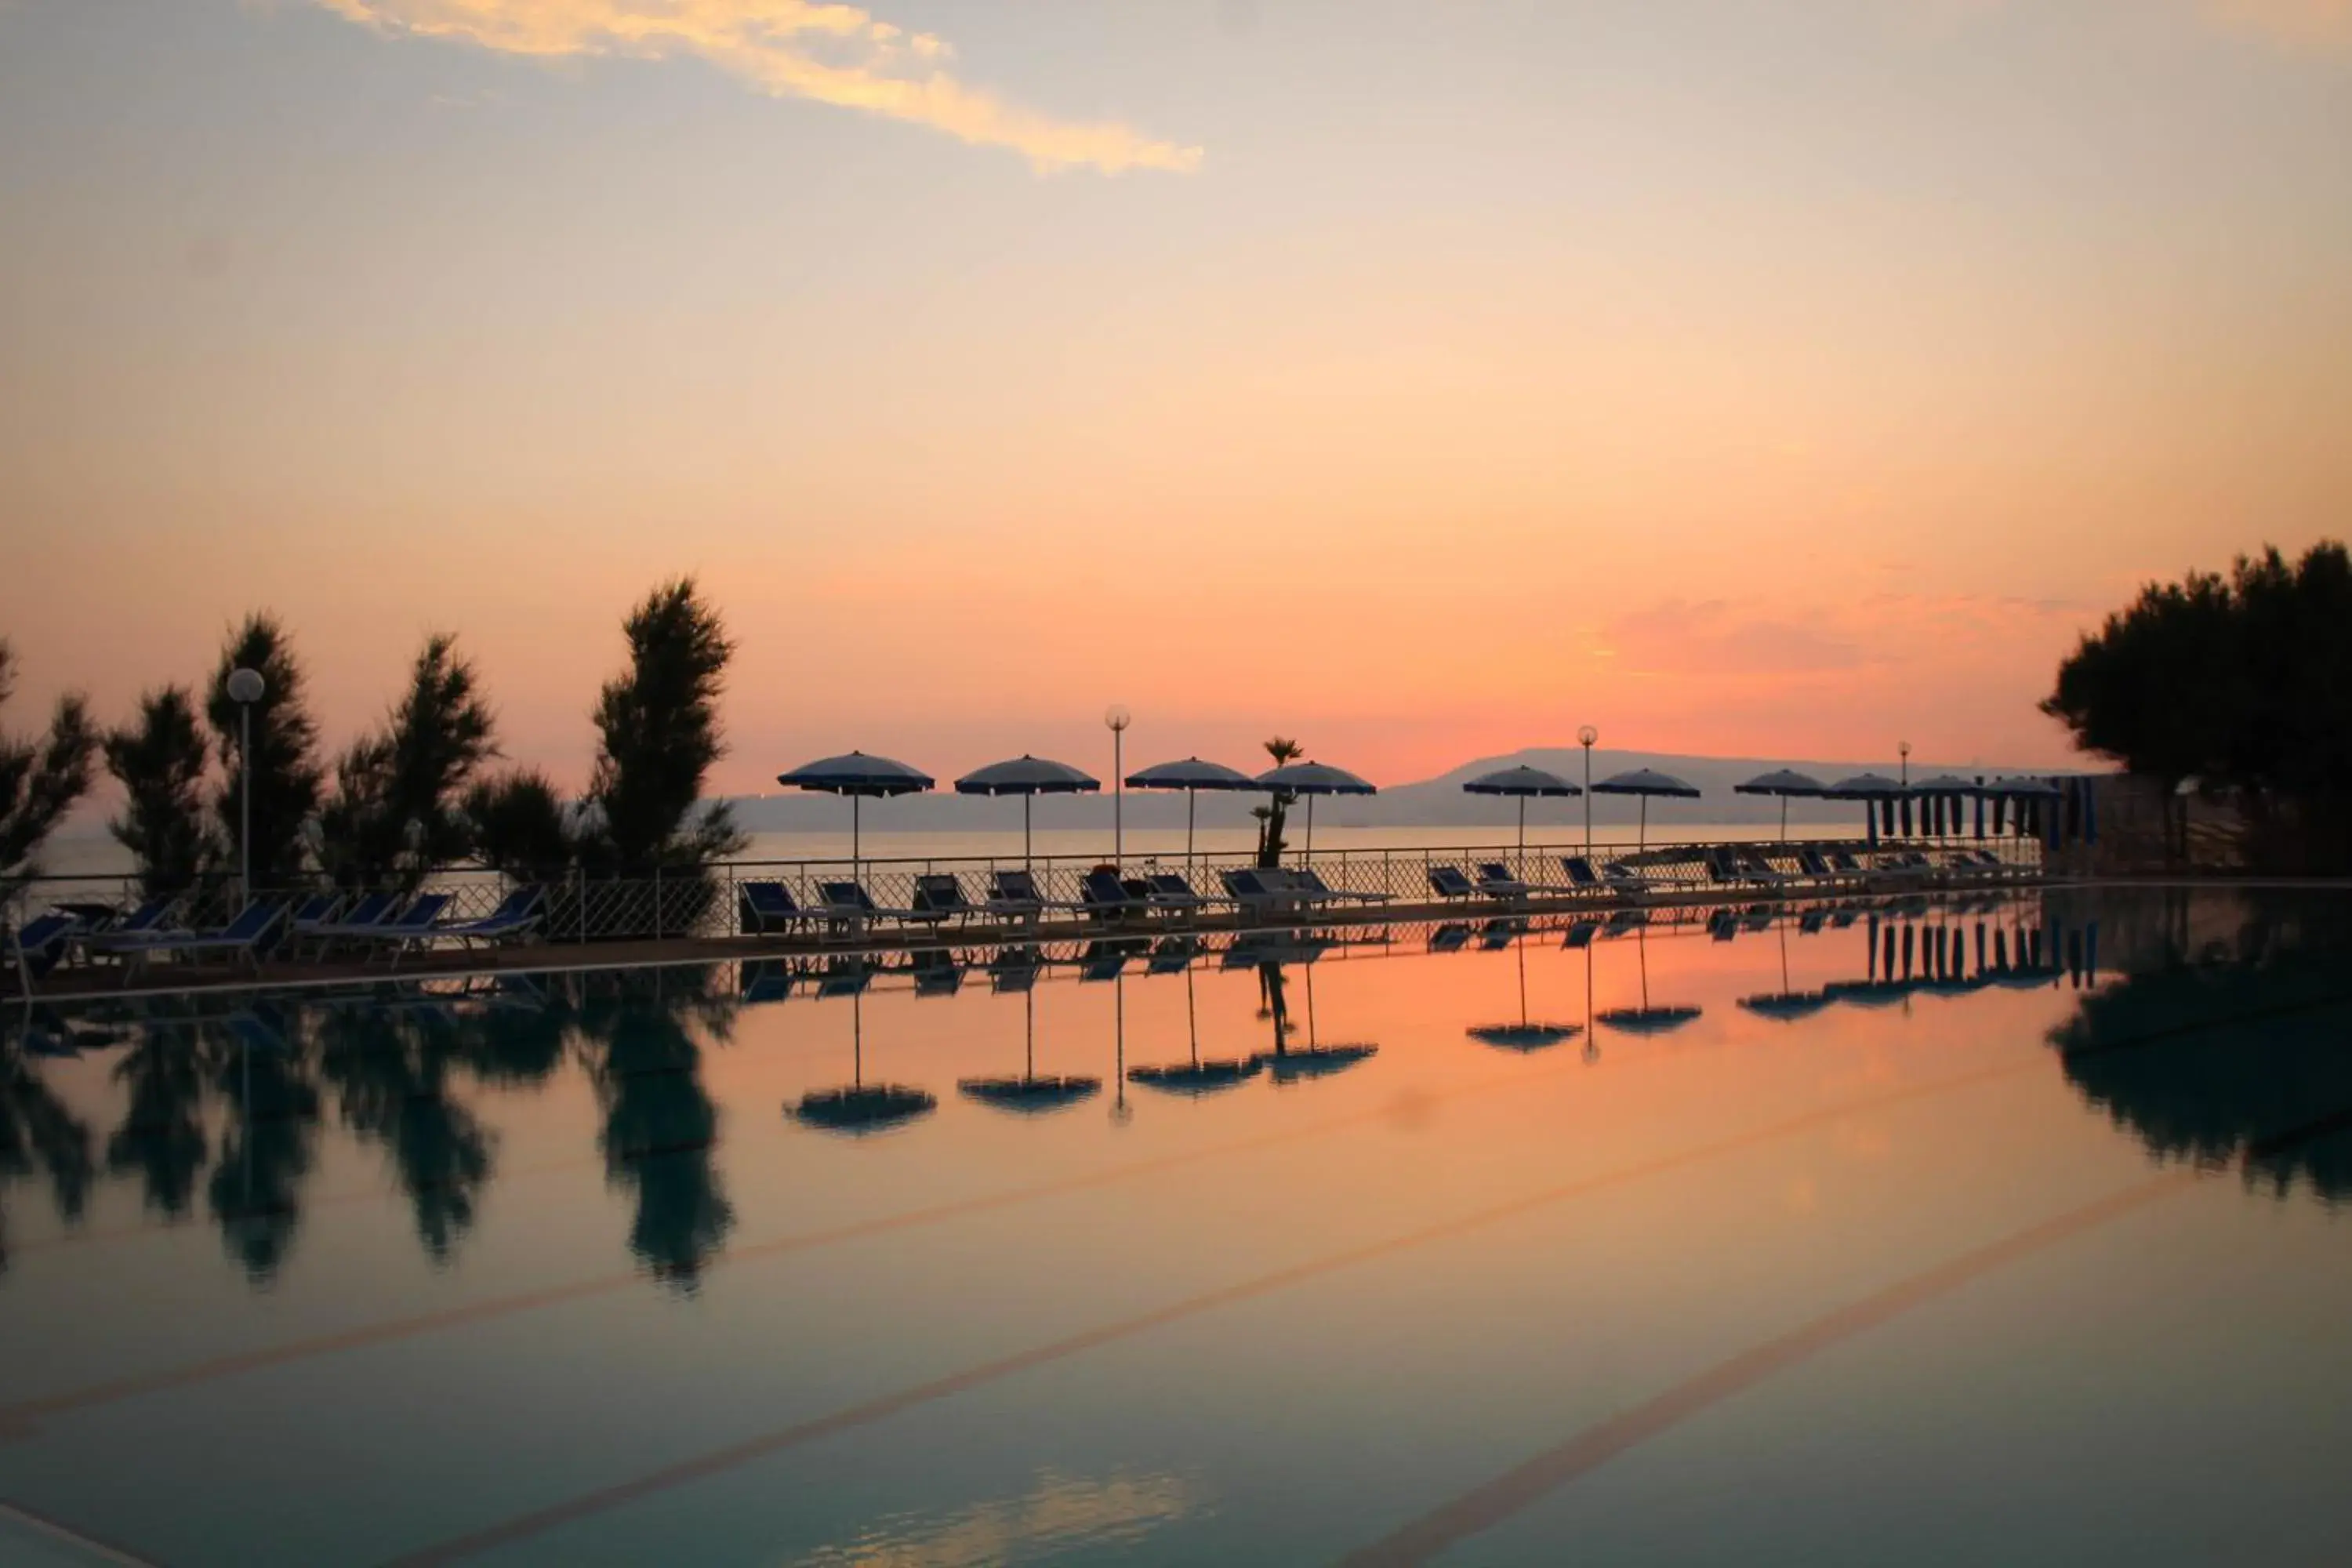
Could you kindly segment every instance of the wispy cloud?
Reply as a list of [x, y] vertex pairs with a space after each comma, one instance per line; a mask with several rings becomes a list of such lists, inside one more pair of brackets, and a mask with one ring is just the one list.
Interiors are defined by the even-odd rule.
[[1088, 168], [1113, 174], [1141, 168], [1190, 174], [1201, 164], [1202, 150], [1151, 139], [1121, 123], [1068, 121], [1012, 103], [960, 79], [948, 68], [952, 49], [935, 35], [904, 30], [855, 5], [804, 0], [316, 0], [336, 13], [390, 35], [459, 40], [503, 53], [541, 58], [595, 56], [656, 59], [685, 55], [707, 60], [766, 92], [844, 107], [933, 128], [970, 143], [1015, 150], [1042, 171]]

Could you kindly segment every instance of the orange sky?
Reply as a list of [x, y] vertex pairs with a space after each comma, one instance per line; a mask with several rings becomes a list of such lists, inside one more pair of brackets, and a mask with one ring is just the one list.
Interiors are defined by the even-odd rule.
[[2352, 5], [2324, 0], [1972, 5], [1835, 0], [1793, 11], [1678, 0], [1441, 14], [1331, 5], [915, 5], [868, 14], [775, 1], [134, 0], [103, 7], [37, 0], [0, 10], [0, 203], [23, 241], [0, 248], [0, 618], [36, 702], [73, 683], [118, 716], [142, 685], [197, 676], [230, 618], [266, 604], [295, 626], [333, 741], [373, 717], [426, 630], [455, 629], [490, 678], [511, 754], [581, 776], [593, 687], [618, 661], [618, 616], [658, 576], [698, 572], [739, 636], [725, 788], [854, 744], [950, 772], [1022, 749], [1091, 754], [1108, 700], [1136, 710], [1135, 754], [1236, 753], [1276, 729], [1388, 783], [1597, 725], [1628, 748], [1835, 757], [2062, 762], [2063, 744], [2032, 708], [2073, 637], [2145, 578], [2344, 531], [2352, 508]]

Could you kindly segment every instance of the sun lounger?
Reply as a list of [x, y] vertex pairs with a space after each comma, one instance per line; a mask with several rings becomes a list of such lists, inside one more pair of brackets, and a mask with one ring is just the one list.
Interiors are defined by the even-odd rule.
[[490, 915], [473, 921], [446, 924], [434, 929], [434, 937], [457, 940], [467, 944], [496, 942], [524, 937], [535, 929], [543, 916], [544, 889], [535, 885], [512, 889]]
[[355, 939], [387, 950], [394, 969], [410, 945], [431, 942], [440, 916], [451, 901], [451, 896], [443, 892], [421, 894], [395, 917], [370, 930], [347, 933]]
[[739, 885], [739, 928], [746, 935], [766, 935], [790, 931], [818, 918], [818, 912], [799, 905], [783, 882], [773, 880], [746, 881]]
[[1477, 896], [1479, 889], [1457, 867], [1450, 865], [1430, 867], [1427, 871], [1427, 879], [1432, 889], [1442, 900], [1470, 899]]
[[321, 955], [339, 940], [362, 939], [380, 931], [399, 915], [401, 903], [399, 896], [390, 892], [376, 892], [364, 895], [337, 920], [320, 922], [306, 931], [296, 931], [297, 939], [319, 942]]
[[853, 880], [834, 880], [819, 882], [820, 915], [829, 922], [838, 924], [856, 924], [877, 918], [913, 919], [917, 911], [886, 907], [877, 904], [859, 882]]
[[258, 972], [261, 954], [282, 935], [288, 907], [279, 900], [258, 900], [249, 902], [235, 920], [215, 932], [155, 932], [118, 950], [125, 959], [123, 981], [125, 984], [159, 953], [189, 960], [216, 954], [232, 959], [244, 958]]
[[1304, 900], [1300, 890], [1282, 868], [1247, 868], [1221, 872], [1221, 879], [1230, 898], [1240, 907], [1245, 918], [1262, 918], [1286, 908], [1295, 909]]
[[63, 959], [76, 932], [82, 929], [83, 921], [78, 915], [53, 910], [30, 921], [9, 933], [10, 962], [26, 984], [50, 972]]
[[1147, 912], [1150, 907], [1148, 896], [1137, 896], [1114, 871], [1099, 868], [1087, 873], [1081, 882], [1081, 909], [1090, 917], [1099, 921], [1116, 921], [1135, 917]]
[[966, 897], [959, 878], [951, 873], [929, 873], [917, 876], [913, 901], [915, 918], [939, 923], [951, 919], [968, 921], [984, 911]]
[[1034, 919], [1050, 908], [1063, 908], [1058, 902], [1047, 900], [1038, 887], [1032, 871], [1023, 868], [1000, 870], [992, 873], [989, 896], [984, 908], [989, 914], [1006, 919]]
[[1292, 883], [1302, 892], [1319, 901], [1329, 902], [1382, 903], [1390, 901], [1390, 895], [1385, 893], [1334, 889], [1328, 886], [1319, 873], [1310, 868], [1300, 868], [1291, 873]]
[[1146, 879], [1149, 901], [1153, 908], [1171, 913], [1192, 913], [1203, 909], [1207, 901], [1181, 875], [1171, 872], [1153, 873]]
[[1489, 862], [1479, 865], [1476, 887], [1478, 891], [1495, 899], [1511, 900], [1525, 899], [1531, 891], [1529, 884], [1511, 874], [1507, 867], [1500, 862]]

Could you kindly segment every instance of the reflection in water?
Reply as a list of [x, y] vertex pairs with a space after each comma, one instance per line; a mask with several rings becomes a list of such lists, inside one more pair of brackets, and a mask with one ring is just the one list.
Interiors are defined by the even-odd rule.
[[602, 976], [580, 1012], [589, 1070], [605, 1115], [598, 1141], [610, 1186], [634, 1192], [637, 1203], [629, 1235], [630, 1251], [654, 1278], [689, 1293], [697, 1288], [704, 1263], [719, 1248], [734, 1220], [713, 1161], [719, 1115], [700, 1079], [700, 1050], [688, 1026], [689, 1019], [723, 1044], [732, 1022], [735, 996], [718, 984], [715, 965], [664, 971], [658, 968]]
[[1108, 1552], [1130, 1548], [1154, 1530], [1198, 1510], [1192, 1489], [1172, 1474], [1115, 1475], [1097, 1481], [1049, 1469], [1041, 1473], [1034, 1489], [1022, 1496], [974, 1504], [945, 1514], [917, 1513], [887, 1518], [866, 1528], [851, 1542], [825, 1547], [793, 1560], [802, 1568], [971, 1568], [1038, 1561], [1080, 1552]]
[[2352, 1006], [2352, 943], [2334, 921], [2313, 921], [2288, 911], [2256, 911], [2230, 949], [2210, 949], [2195, 963], [2186, 958], [2183, 942], [2167, 942], [2152, 968], [2082, 996], [2075, 1016], [2053, 1033], [2068, 1082], [2116, 1123], [2137, 1134], [2155, 1158], [2215, 1170], [2242, 1160], [2247, 1180], [2283, 1198], [2302, 1183], [2330, 1207], [2352, 1195], [2352, 1139], [2335, 1137], [2281, 1144], [2265, 1140], [2316, 1113], [2352, 1108], [2352, 1049], [2347, 1049], [2346, 1015]]
[[[0, 1182], [14, 1183], [37, 1174], [46, 1175], [57, 1212], [68, 1224], [82, 1215], [96, 1171], [90, 1130], [58, 1100], [35, 1068], [24, 1057], [24, 1042], [32, 1033], [28, 1028], [0, 1045]], [[0, 1215], [0, 1269], [5, 1269], [8, 1257], [5, 1216]]]
[[[1127, 1116], [1127, 1085], [1193, 1098], [1337, 1073], [1367, 1061], [1379, 1047], [1317, 1037], [1318, 963], [1391, 942], [1389, 931], [1363, 928], [1207, 935], [962, 953], [939, 947], [887, 969], [845, 957], [809, 969], [779, 963], [606, 973], [373, 984], [330, 995], [105, 999], [0, 1021], [0, 1193], [38, 1186], [68, 1226], [79, 1221], [101, 1176], [124, 1182], [147, 1214], [171, 1223], [205, 1205], [234, 1261], [261, 1287], [277, 1278], [301, 1231], [305, 1187], [320, 1165], [322, 1113], [383, 1156], [426, 1255], [437, 1262], [460, 1255], [499, 1163], [483, 1086], [528, 1089], [575, 1068], [590, 1076], [603, 1117], [595, 1146], [610, 1187], [632, 1203], [628, 1250], [652, 1276], [690, 1291], [735, 1225], [719, 1167], [719, 1110], [702, 1083], [702, 1056], [750, 1004], [845, 1000], [853, 1079], [793, 1101], [793, 1120], [833, 1133], [900, 1129], [938, 1109], [928, 1089], [864, 1078], [862, 1002], [880, 975], [924, 997], [955, 997], [969, 974], [1023, 999], [1025, 1052], [1019, 1075], [961, 1079], [964, 1098], [990, 1110], [1050, 1110], [1101, 1095], [1101, 1079], [1039, 1074], [1034, 1051], [1041, 978], [1108, 982], [1117, 992], [1115, 1122]], [[2067, 1079], [2165, 1158], [2212, 1163], [2240, 1155], [2290, 1109], [2352, 1100], [2320, 1014], [2277, 1016], [2280, 998], [2319, 994], [2351, 942], [2321, 905], [2209, 894], [2168, 900], [2058, 893], [1998, 900], [1907, 898], [1783, 910], [1626, 910], [1573, 920], [1521, 917], [1421, 928], [1413, 950], [1439, 953], [1513, 947], [1518, 1016], [1466, 1025], [1470, 1039], [1527, 1051], [1580, 1036], [1588, 1060], [1597, 1057], [1596, 1022], [1639, 1036], [1692, 1024], [1700, 1009], [1652, 1001], [1645, 937], [1671, 929], [1711, 931], [1744, 961], [1759, 928], [1779, 942], [1779, 987], [1739, 998], [1744, 1012], [1796, 1026], [1837, 1005], [1904, 1008], [1991, 988], [2094, 987], [2060, 1038]], [[1187, 1055], [1127, 1068], [1126, 985], [1183, 983]], [[1554, 931], [1584, 968], [1584, 1025], [1541, 1019], [1528, 1006], [1528, 943]], [[1254, 1050], [1223, 1043], [1202, 972], [1249, 969], [1267, 1038]], [[1635, 938], [1643, 1005], [1593, 1014], [1595, 949], [1622, 935]], [[2345, 1152], [2324, 1142], [2255, 1164], [2280, 1189], [2305, 1181], [2330, 1199], [2346, 1192]], [[1790, 979], [1792, 924], [1847, 975], [1810, 989]], [[2223, 1021], [2189, 1045], [2113, 1050], [2192, 1015]], [[2101, 917], [2129, 979], [2096, 990]], [[110, 1087], [120, 1104], [93, 1113], [62, 1086]]]

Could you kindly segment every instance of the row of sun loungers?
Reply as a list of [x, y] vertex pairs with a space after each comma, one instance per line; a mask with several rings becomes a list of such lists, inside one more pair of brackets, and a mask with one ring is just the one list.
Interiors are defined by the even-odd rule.
[[29, 921], [13, 938], [11, 958], [25, 979], [40, 978], [66, 963], [119, 963], [126, 984], [159, 958], [185, 963], [215, 959], [250, 964], [257, 973], [263, 958], [277, 952], [327, 955], [346, 945], [389, 956], [394, 967], [404, 952], [449, 941], [470, 946], [531, 935], [542, 917], [544, 890], [530, 887], [513, 889], [488, 916], [468, 920], [445, 920], [453, 898], [446, 893], [366, 894], [347, 902], [341, 894], [314, 894], [297, 900], [267, 898], [251, 900], [230, 921], [215, 928], [188, 928], [170, 922], [179, 899], [156, 898], [122, 915], [98, 904], [57, 909]]
[[1726, 888], [1768, 891], [1872, 891], [1928, 887], [1960, 878], [2003, 882], [2029, 873], [1986, 849], [1955, 850], [1939, 862], [1915, 849], [1865, 864], [1848, 851], [1823, 851], [1808, 846], [1793, 852], [1794, 869], [1774, 865], [1767, 850], [1751, 847], [1720, 847], [1704, 851], [1696, 864], [1701, 877], [1677, 876], [1613, 861], [1597, 868], [1587, 856], [1562, 857], [1559, 863], [1566, 880], [1559, 883], [1530, 882], [1499, 861], [1479, 864], [1475, 879], [1454, 865], [1434, 865], [1427, 871], [1430, 889], [1443, 901], [1486, 900], [1514, 903], [1547, 895], [1605, 895], [1634, 900], [1658, 893]]

